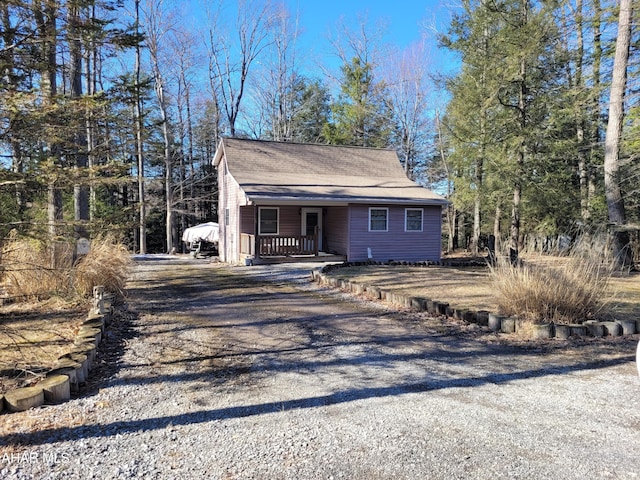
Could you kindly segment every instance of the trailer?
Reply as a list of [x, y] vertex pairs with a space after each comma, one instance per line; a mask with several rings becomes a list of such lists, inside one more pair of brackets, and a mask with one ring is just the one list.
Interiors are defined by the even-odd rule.
[[182, 240], [187, 246], [187, 248], [191, 255], [195, 258], [200, 254], [205, 255], [216, 255], [218, 251], [219, 233], [219, 224], [215, 222], [208, 222], [185, 229], [182, 236]]

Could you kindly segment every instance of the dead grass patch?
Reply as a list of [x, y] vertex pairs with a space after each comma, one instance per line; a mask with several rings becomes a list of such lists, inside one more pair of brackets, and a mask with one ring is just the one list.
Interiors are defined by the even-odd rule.
[[[331, 271], [328, 275], [378, 287], [385, 290], [407, 295], [418, 296], [449, 303], [453, 306], [464, 309], [498, 311], [498, 302], [497, 293], [490, 280], [488, 268], [464, 267], [437, 267], [389, 266], [358, 266], [341, 268]], [[608, 319], [635, 319], [640, 317], [640, 272], [628, 274], [614, 274], [608, 281], [603, 295], [607, 300], [606, 308], [597, 312], [597, 318]], [[540, 264], [552, 264], [566, 261], [566, 258], [545, 256], [526, 257], [525, 262]]]
[[94, 286], [103, 285], [107, 291], [122, 297], [131, 259], [125, 247], [117, 242], [111, 235], [93, 239], [90, 253], [73, 262], [73, 247], [68, 243], [50, 243], [29, 239], [11, 238], [3, 245], [1, 259], [1, 289], [13, 303], [0, 307], [0, 394], [17, 387], [28, 386], [34, 383], [53, 367], [59, 357], [69, 352], [80, 324], [86, 317], [90, 307], [88, 300], [92, 293]]
[[384, 290], [395, 293], [423, 297], [449, 303], [459, 308], [483, 310], [496, 310], [496, 304], [488, 278], [487, 269], [481, 268], [463, 268], [431, 266], [427, 267], [397, 266], [381, 265], [377, 266], [359, 266], [340, 268], [333, 271], [329, 274], [338, 278], [379, 287]]
[[1, 256], [2, 287], [8, 297], [17, 302], [47, 299], [56, 296], [70, 300], [90, 296], [95, 285], [104, 285], [107, 291], [120, 295], [123, 293], [125, 280], [131, 260], [126, 248], [110, 234], [93, 240], [88, 254], [81, 257], [74, 262], [72, 243], [58, 242], [50, 243], [33, 239], [11, 237], [3, 246]]
[[53, 368], [59, 357], [69, 352], [81, 322], [86, 318], [87, 308], [63, 306], [56, 302], [43, 302], [39, 303], [19, 304], [0, 309], [0, 395], [12, 389], [34, 384], [49, 370]]

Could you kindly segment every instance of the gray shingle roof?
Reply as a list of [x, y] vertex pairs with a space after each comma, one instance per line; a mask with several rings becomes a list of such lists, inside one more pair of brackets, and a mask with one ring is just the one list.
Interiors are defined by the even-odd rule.
[[315, 200], [327, 202], [445, 204], [446, 200], [440, 196], [408, 179], [405, 174], [394, 150], [357, 147], [234, 139], [224, 138], [213, 161], [218, 166], [223, 154], [226, 158], [229, 172], [252, 201], [269, 200], [290, 201]]

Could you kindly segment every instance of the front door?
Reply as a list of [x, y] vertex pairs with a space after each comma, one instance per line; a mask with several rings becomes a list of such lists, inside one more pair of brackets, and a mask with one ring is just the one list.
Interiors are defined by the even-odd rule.
[[322, 250], [322, 208], [302, 208], [302, 227], [301, 234], [310, 236], [314, 234], [316, 226], [318, 230], [318, 251]]

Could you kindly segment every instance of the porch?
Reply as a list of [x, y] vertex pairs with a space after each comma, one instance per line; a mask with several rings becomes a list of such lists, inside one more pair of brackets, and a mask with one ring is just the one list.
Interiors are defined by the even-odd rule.
[[291, 262], [337, 262], [346, 261], [346, 256], [328, 253], [319, 250], [319, 242], [318, 229], [315, 227], [313, 235], [257, 235], [244, 233], [240, 233], [240, 254], [241, 258], [254, 264], [280, 263]]

